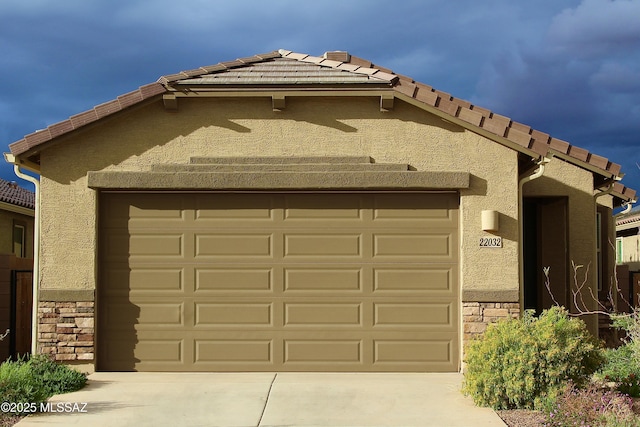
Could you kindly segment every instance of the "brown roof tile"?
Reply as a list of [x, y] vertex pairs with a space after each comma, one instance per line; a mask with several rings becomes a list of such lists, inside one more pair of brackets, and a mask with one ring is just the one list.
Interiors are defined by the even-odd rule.
[[396, 90], [412, 98], [414, 98], [416, 90], [417, 90], [417, 85], [413, 83], [401, 80], [399, 84], [396, 86]]
[[582, 148], [571, 145], [570, 146], [568, 151], [568, 155], [584, 162], [587, 162], [589, 154], [588, 150], [582, 149]]
[[463, 120], [475, 126], [480, 126], [481, 122], [482, 124], [483, 117], [482, 113], [466, 108], [461, 108], [458, 117]]
[[438, 94], [434, 92], [430, 86], [419, 84], [417, 84], [417, 91], [414, 96], [415, 99], [428, 105], [435, 107], [437, 103], [439, 98]]
[[465, 100], [463, 100], [459, 98], [453, 98], [453, 99], [460, 107], [470, 109], [472, 105], [471, 103]]
[[517, 122], [513, 122], [512, 120], [510, 127], [524, 133], [530, 134], [531, 130], [531, 127]]
[[158, 83], [150, 83], [152, 84], [145, 85], [140, 87], [139, 90], [143, 98], [147, 99], [166, 92], [166, 88], [162, 84]]
[[550, 136], [549, 135], [549, 134], [533, 129], [531, 132], [531, 137], [537, 141], [542, 142], [546, 144], [548, 144]]
[[122, 109], [126, 108], [139, 102], [143, 100], [142, 94], [137, 90], [120, 96], [117, 98], [120, 103]]
[[590, 164], [601, 169], [602, 169], [606, 170], [609, 163], [608, 159], [601, 156], [599, 156], [593, 153], [590, 153], [588, 160], [589, 164]]
[[458, 108], [459, 108], [458, 104], [453, 101], [449, 100], [449, 98], [439, 97], [439, 100], [437, 105], [436, 106], [438, 109], [450, 115], [455, 117], [457, 114]]
[[481, 107], [475, 106], [477, 105], [472, 105], [471, 108], [472, 110], [480, 113], [481, 114], [485, 117], [489, 117], [491, 113], [491, 111], [487, 109]]
[[545, 142], [543, 142], [533, 139], [532, 138], [529, 148], [541, 156], [546, 156], [548, 153], [548, 144]]
[[30, 209], [35, 209], [35, 194], [32, 192], [22, 187], [18, 186], [15, 182], [11, 182], [0, 178], [0, 201], [10, 204]]
[[490, 117], [486, 117], [483, 123], [483, 129], [484, 129], [499, 136], [504, 137], [507, 129], [511, 121], [510, 119], [493, 113]]
[[564, 154], [568, 154], [570, 146], [570, 144], [565, 141], [555, 138], [551, 137], [549, 141], [549, 144], [550, 148], [554, 150]]
[[113, 100], [108, 102], [101, 104], [95, 107], [94, 108], [98, 117], [98, 118], [102, 118], [122, 109], [119, 100]]
[[50, 132], [51, 137], [54, 138], [65, 133], [69, 132], [73, 130], [73, 126], [70, 120], [64, 120], [64, 121], [57, 123], [53, 125], [48, 128]]
[[621, 165], [616, 163], [610, 162], [609, 163], [608, 167], [607, 165], [607, 170], [611, 172], [614, 176], [619, 176], [619, 175], [621, 171]]
[[96, 121], [98, 120], [98, 116], [95, 110], [89, 110], [70, 117], [69, 121], [70, 120], [74, 128], [75, 129]]
[[529, 148], [532, 139], [529, 133], [522, 130], [517, 127], [511, 126], [507, 132], [506, 138], [511, 141], [516, 143], [526, 148]]

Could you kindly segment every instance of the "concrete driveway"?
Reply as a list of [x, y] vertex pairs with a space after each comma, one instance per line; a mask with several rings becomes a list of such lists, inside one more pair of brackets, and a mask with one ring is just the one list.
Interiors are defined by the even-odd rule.
[[18, 423], [18, 427], [87, 425], [94, 426], [216, 426], [234, 427], [299, 426], [431, 426], [445, 427], [468, 426], [506, 426], [491, 409], [475, 407], [472, 401], [460, 393], [462, 374], [387, 374], [319, 373], [96, 373], [89, 376], [88, 386], [78, 392], [54, 396], [51, 400], [51, 412], [29, 416]]

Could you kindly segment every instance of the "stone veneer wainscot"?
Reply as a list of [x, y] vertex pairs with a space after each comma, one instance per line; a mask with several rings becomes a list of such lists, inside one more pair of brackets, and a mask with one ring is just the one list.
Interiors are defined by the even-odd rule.
[[39, 326], [38, 333], [38, 353], [52, 355], [57, 361], [94, 361], [94, 302], [90, 301], [66, 302], [40, 301], [38, 309]]
[[518, 318], [520, 315], [520, 303], [506, 303], [500, 302], [496, 303], [490, 302], [463, 302], [463, 325], [464, 331], [463, 340], [464, 344], [484, 333], [487, 327], [490, 323], [494, 323], [502, 319], [513, 318]]

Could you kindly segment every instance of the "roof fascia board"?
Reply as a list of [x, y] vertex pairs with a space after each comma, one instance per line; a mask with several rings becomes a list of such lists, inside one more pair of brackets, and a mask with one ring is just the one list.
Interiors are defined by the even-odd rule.
[[600, 175], [609, 179], [612, 179], [617, 181], [621, 179], [620, 177], [605, 170], [594, 166], [587, 162], [581, 161], [581, 160], [556, 150], [550, 148], [549, 151], [556, 157], [578, 166], [591, 172]]
[[34, 209], [32, 209], [16, 205], [2, 201], [0, 201], [0, 210], [7, 211], [33, 217], [35, 216], [35, 212]]
[[385, 96], [396, 91], [392, 88], [383, 88], [373, 89], [369, 88], [363, 89], [351, 88], [347, 89], [331, 88], [324, 89], [320, 88], [280, 89], [271, 88], [261, 89], [240, 89], [236, 88], [230, 89], [216, 89], [209, 90], [199, 90], [177, 91], [171, 93], [178, 98], [211, 97], [270, 97], [274, 95], [289, 97], [312, 97], [332, 96], [355, 97], [371, 96], [374, 97]]
[[18, 165], [22, 168], [38, 174], [40, 174], [40, 165], [36, 163], [32, 162], [25, 158], [19, 158], [10, 153], [3, 153], [6, 162], [12, 164]]
[[640, 227], [640, 219], [636, 219], [635, 221], [627, 223], [620, 225], [615, 225], [616, 231], [622, 231], [626, 230]]
[[401, 100], [420, 108], [443, 119], [496, 142], [502, 145], [527, 155], [535, 159], [542, 159], [545, 155], [517, 144], [505, 138], [473, 125], [467, 122], [413, 98], [401, 93], [396, 92], [396, 97]]

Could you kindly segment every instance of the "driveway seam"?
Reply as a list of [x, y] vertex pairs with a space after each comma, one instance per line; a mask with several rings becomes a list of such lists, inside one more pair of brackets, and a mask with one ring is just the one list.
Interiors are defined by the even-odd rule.
[[262, 420], [266, 411], [266, 408], [268, 404], [271, 391], [278, 374], [276, 373], [275, 373], [270, 385], [266, 398], [264, 406], [260, 417], [258, 422], [257, 427], [260, 427], [262, 423]]

